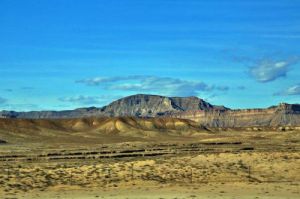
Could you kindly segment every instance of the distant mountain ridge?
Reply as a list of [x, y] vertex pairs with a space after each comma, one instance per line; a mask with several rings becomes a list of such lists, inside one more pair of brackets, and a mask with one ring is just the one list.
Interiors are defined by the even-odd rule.
[[116, 116], [129, 116], [146, 117], [150, 117], [163, 116], [163, 115], [175, 113], [192, 110], [225, 110], [228, 108], [221, 106], [216, 106], [209, 103], [197, 97], [170, 97], [155, 95], [149, 95], [137, 94], [139, 95], [134, 95], [123, 98], [113, 102], [108, 105], [103, 107], [102, 110], [107, 116], [115, 117]]
[[195, 121], [206, 127], [230, 128], [249, 127], [300, 127], [300, 104], [290, 104], [282, 103], [277, 106], [272, 106], [268, 108], [264, 109], [239, 109], [235, 110], [215, 111], [216, 110], [208, 111], [199, 111], [195, 110], [172, 114], [172, 117], [176, 118], [187, 119]]
[[221, 106], [215, 106], [197, 97], [170, 97], [155, 95], [150, 95], [138, 94], [119, 99], [106, 106], [99, 108], [95, 107], [81, 108], [73, 110], [59, 111], [37, 111], [25, 112], [3, 111], [0, 112], [0, 117], [5, 118], [47, 119], [77, 118], [96, 117], [141, 117], [145, 118], [158, 117], [166, 117], [187, 119], [198, 122], [201, 125], [208, 127], [226, 127], [240, 127], [293, 126], [300, 126], [300, 104], [290, 104], [282, 103], [277, 106], [272, 106], [265, 109], [238, 109], [234, 110]]
[[93, 117], [91, 116], [98, 117], [102, 116], [111, 117], [125, 116], [146, 117], [153, 117], [185, 111], [194, 110], [227, 110], [228, 108], [221, 106], [215, 106], [197, 97], [170, 97], [155, 95], [150, 95], [138, 94], [119, 99], [113, 102], [108, 105], [101, 108], [93, 107], [85, 108], [81, 108], [73, 110], [59, 111], [34, 111], [26, 112], [4, 111], [0, 111], [0, 117], [4, 118], [19, 118], [38, 119], [49, 118], [47, 119], [60, 118], [72, 118]]

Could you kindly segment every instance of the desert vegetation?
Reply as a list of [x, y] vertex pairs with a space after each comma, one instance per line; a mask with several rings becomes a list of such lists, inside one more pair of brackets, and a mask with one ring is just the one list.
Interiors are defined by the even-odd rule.
[[[51, 120], [23, 120], [9, 121], [1, 120], [1, 139], [7, 140], [0, 145], [0, 194], [2, 198], [10, 199], [15, 198], [93, 198], [97, 197], [112, 198], [179, 198], [195, 198], [206, 195], [222, 198], [227, 194], [229, 198], [244, 198], [243, 193], [237, 190], [244, 190], [252, 196], [275, 195], [284, 198], [295, 198], [299, 195], [300, 167], [299, 143], [300, 137], [299, 131], [295, 128], [274, 129], [270, 128], [204, 128], [190, 121], [179, 119], [141, 119], [137, 120], [132, 118], [122, 119], [94, 119]], [[157, 195], [148, 195], [148, 191], [154, 191]]]
[[293, 195], [300, 194], [297, 190], [300, 179], [299, 133], [292, 132], [284, 134], [280, 133], [245, 133], [237, 139], [235, 134], [222, 132], [212, 135], [196, 142], [131, 142], [115, 144], [103, 144], [92, 147], [77, 147], [65, 145], [62, 149], [45, 148], [41, 150], [30, 149], [29, 144], [26, 153], [19, 151], [8, 151], [12, 146], [3, 146], [0, 157], [0, 193], [4, 196], [10, 196], [15, 197], [32, 194], [38, 192], [45, 192], [62, 187], [79, 190], [96, 190], [101, 193], [105, 190], [123, 190], [129, 187], [134, 188], [158, 187], [162, 186], [189, 187], [196, 187], [216, 184], [245, 183], [263, 187], [270, 183], [277, 186], [285, 186], [292, 183]]

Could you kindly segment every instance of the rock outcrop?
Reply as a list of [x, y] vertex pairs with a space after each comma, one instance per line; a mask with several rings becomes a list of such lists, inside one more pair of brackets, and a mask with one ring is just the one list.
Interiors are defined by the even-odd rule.
[[220, 106], [215, 106], [210, 104], [199, 98], [195, 97], [169, 97], [153, 95], [146, 95], [138, 94], [140, 95], [135, 95], [123, 98], [113, 102], [107, 106], [102, 108], [103, 113], [107, 116], [113, 117], [120, 116], [128, 116], [147, 117], [151, 117], [162, 116], [168, 114], [168, 115], [185, 111], [196, 110], [206, 110], [204, 111], [213, 110], [226, 110], [227, 108]]
[[195, 121], [202, 125], [209, 127], [223, 127], [228, 128], [233, 127], [265, 127], [288, 126], [300, 126], [300, 104], [288, 104], [282, 103], [277, 106], [273, 106], [269, 108], [265, 109], [258, 109], [224, 110], [220, 111], [213, 110], [207, 111], [203, 110], [197, 110], [181, 112], [181, 113], [172, 114], [172, 117], [188, 119]]
[[223, 106], [216, 106], [196, 97], [170, 97], [154, 95], [147, 95], [140, 94], [136, 95], [130, 96], [115, 101], [101, 108], [92, 107], [88, 108], [81, 108], [73, 110], [59, 111], [40, 111], [24, 112], [4, 111], [0, 112], [0, 118], [8, 118], [51, 119], [55, 118], [59, 119], [64, 118], [75, 118], [98, 117], [140, 117], [144, 118], [157, 117], [166, 117], [188, 119], [196, 122], [203, 126], [212, 127], [258, 127], [295, 126], [300, 126], [300, 104], [288, 104], [284, 103], [264, 109], [240, 109], [232, 110]]
[[81, 108], [73, 110], [59, 111], [38, 111], [24, 112], [4, 111], [0, 112], [0, 118], [27, 118], [31, 119], [52, 118], [72, 118], [95, 117], [101, 117], [99, 116], [108, 117], [130, 116], [141, 117], [154, 117], [174, 113], [185, 111], [194, 110], [227, 110], [227, 108], [220, 106], [215, 106], [199, 98], [195, 97], [170, 97], [154, 95], [147, 95], [139, 94], [130, 96], [117, 100], [113, 102], [108, 105], [101, 108], [92, 107], [88, 108]]

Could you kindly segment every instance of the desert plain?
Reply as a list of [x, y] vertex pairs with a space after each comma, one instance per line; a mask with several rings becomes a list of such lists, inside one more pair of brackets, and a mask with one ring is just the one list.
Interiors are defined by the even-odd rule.
[[118, 118], [113, 120], [86, 119], [68, 120], [37, 120], [1, 119], [1, 138], [3, 142], [0, 146], [0, 197], [6, 199], [13, 199], [26, 198], [30, 199], [43, 198], [82, 199], [97, 198], [146, 198], [168, 199], [199, 198], [226, 198], [230, 199], [257, 198], [300, 198], [300, 155], [299, 151], [300, 131], [296, 128], [273, 128], [205, 129], [188, 120], [174, 119], [140, 119], [134, 123], [134, 118]]

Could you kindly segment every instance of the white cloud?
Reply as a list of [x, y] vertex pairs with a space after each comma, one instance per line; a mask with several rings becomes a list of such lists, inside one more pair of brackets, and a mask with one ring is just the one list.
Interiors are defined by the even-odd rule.
[[280, 92], [275, 93], [275, 95], [300, 95], [300, 84], [296, 84], [298, 85], [294, 85], [288, 88], [287, 89]]
[[260, 62], [254, 66], [249, 68], [249, 74], [259, 82], [263, 83], [273, 81], [281, 77], [285, 77], [291, 68], [290, 66], [297, 63], [299, 60], [297, 57], [296, 59], [284, 60], [280, 61], [276, 61], [264, 60]]
[[196, 96], [199, 92], [218, 91], [225, 91], [229, 90], [229, 86], [219, 86], [209, 85], [201, 81], [197, 81], [185, 80], [177, 78], [164, 77], [150, 76], [140, 76], [135, 76], [113, 77], [99, 77], [82, 80], [77, 81], [77, 83], [83, 83], [90, 86], [100, 86], [108, 90], [117, 90], [139, 92], [147, 92], [165, 95], [188, 96]]

